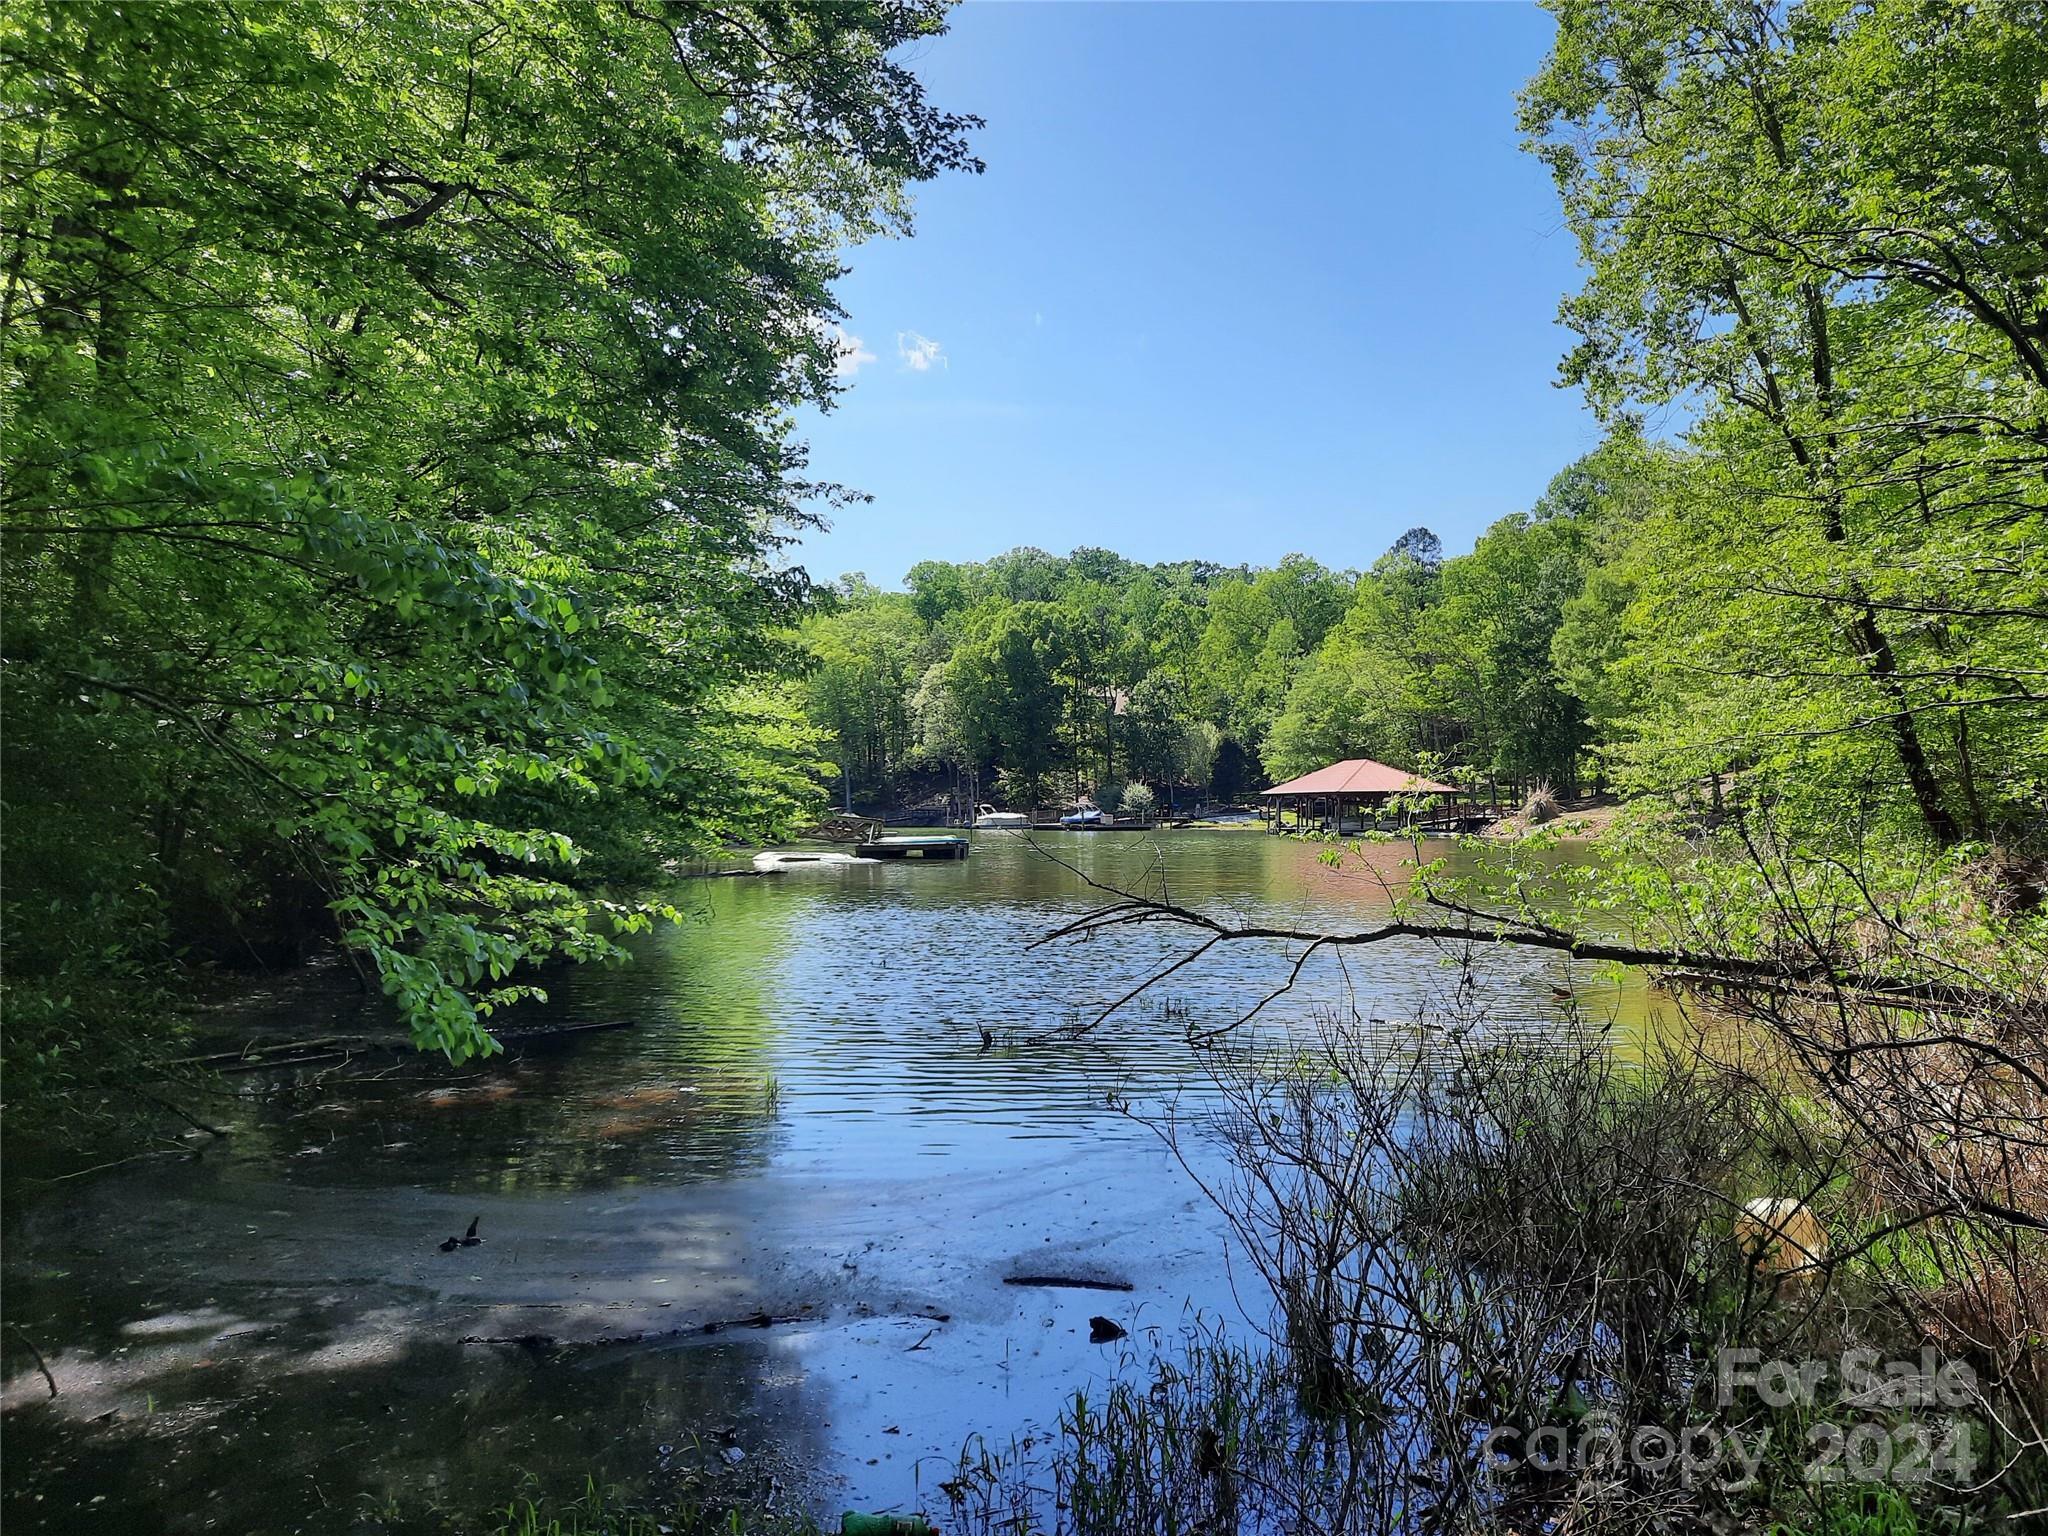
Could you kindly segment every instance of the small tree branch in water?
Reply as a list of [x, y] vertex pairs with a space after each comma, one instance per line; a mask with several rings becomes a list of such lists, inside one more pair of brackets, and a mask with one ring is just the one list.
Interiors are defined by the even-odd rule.
[[[1032, 948], [1129, 926], [1163, 924], [1186, 927], [1209, 935], [1196, 955], [1222, 941], [1261, 940], [1303, 944], [1314, 950], [1366, 946], [1403, 938], [1466, 945], [1509, 945], [1558, 953], [1575, 959], [1619, 963], [1653, 970], [1685, 973], [1697, 981], [1724, 987], [1840, 993], [1937, 1012], [1977, 1009], [1996, 1002], [1974, 989], [1837, 968], [1820, 957], [1756, 958], [1609, 942], [1541, 924], [1513, 921], [1431, 895], [1424, 898], [1432, 908], [1484, 920], [1455, 923], [1418, 922], [1398, 917], [1366, 930], [1332, 933], [1268, 924], [1229, 924], [1204, 912], [1108, 887], [1083, 874], [1089, 884], [1120, 898], [1054, 929], [1033, 942]], [[1144, 991], [1148, 981], [1075, 1030], [1083, 1033]], [[1193, 953], [1157, 975], [1162, 977], [1195, 957]], [[1295, 963], [1295, 976], [1308, 957], [1306, 953]]]
[[21, 1341], [31, 1354], [39, 1371], [45, 1379], [52, 1400], [59, 1395], [58, 1388], [42, 1354], [28, 1334], [16, 1323], [9, 1321], [6, 1325]]

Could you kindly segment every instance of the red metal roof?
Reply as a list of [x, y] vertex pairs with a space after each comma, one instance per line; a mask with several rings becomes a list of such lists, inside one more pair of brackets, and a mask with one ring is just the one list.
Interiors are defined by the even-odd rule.
[[1420, 793], [1457, 793], [1453, 786], [1419, 778], [1407, 772], [1370, 759], [1359, 758], [1342, 760], [1264, 791], [1263, 796]]

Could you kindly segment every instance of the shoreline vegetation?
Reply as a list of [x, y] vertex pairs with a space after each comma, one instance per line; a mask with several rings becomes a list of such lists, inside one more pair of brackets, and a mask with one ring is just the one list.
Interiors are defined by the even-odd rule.
[[[944, 4], [397, 7], [348, 18], [316, 0], [129, 8], [45, 1], [0, 13], [0, 312], [5, 980], [0, 1035], [10, 1149], [219, 1134], [178, 1102], [194, 982], [336, 956], [416, 1046], [457, 1063], [490, 1053], [554, 964], [620, 959], [625, 938], [680, 915], [658, 880], [676, 862], [788, 836], [839, 806], [922, 798], [1155, 809], [1190, 793], [1225, 801], [1348, 754], [1526, 803], [1467, 874], [1420, 845], [1386, 922], [1350, 930], [1268, 929], [1108, 884], [1046, 944], [1143, 931], [1184, 945], [1112, 1010], [1222, 946], [1277, 946], [1285, 991], [1318, 952], [1433, 944], [1453, 981], [1422, 1046], [1394, 1052], [1343, 1014], [1276, 1044], [1254, 1017], [1186, 1021], [1225, 1109], [1200, 1125], [1126, 1105], [1164, 1138], [1221, 1137], [1231, 1174], [1203, 1186], [1273, 1303], [1271, 1328], [1242, 1338], [1199, 1327], [1038, 1435], [967, 1450], [926, 1513], [968, 1532], [1789, 1532], [1847, 1536], [2019, 1531], [2048, 1511], [2048, 158], [2048, 22], [2038, 4], [1554, 0], [1555, 47], [1519, 101], [1526, 144], [1552, 173], [1586, 279], [1560, 310], [1603, 441], [1461, 555], [1418, 524], [1350, 570], [1291, 553], [1265, 569], [1034, 549], [820, 586], [782, 561], [791, 533], [855, 494], [815, 479], [789, 421], [844, 387], [843, 250], [908, 229], [916, 184], [977, 169], [973, 119], [929, 102], [904, 50], [944, 33]], [[1610, 1049], [1489, 1050], [1472, 955], [1505, 944], [1579, 965], [1639, 963], [1682, 985], [1694, 1033], [1637, 1061]], [[768, 1530], [804, 1515], [702, 1499], [679, 1514], [621, 1514], [594, 1485], [578, 1507], [513, 1506], [506, 1530]], [[9, 1326], [9, 1374], [46, 1353]], [[1597, 835], [1599, 860], [1541, 856]]]

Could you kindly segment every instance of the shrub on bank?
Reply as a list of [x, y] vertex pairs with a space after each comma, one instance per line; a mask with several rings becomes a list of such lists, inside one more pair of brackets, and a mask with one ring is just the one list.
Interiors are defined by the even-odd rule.
[[[1107, 1536], [1196, 1531], [1383, 1533], [1420, 1528], [1481, 1533], [1570, 1528], [1622, 1532], [1718, 1529], [1891, 1533], [1960, 1528], [2040, 1505], [2043, 1489], [2027, 1377], [1986, 1373], [1970, 1352], [1922, 1354], [1927, 1320], [1956, 1275], [1950, 1251], [1917, 1314], [1872, 1263], [1857, 1189], [1812, 1107], [1688, 1053], [1630, 1062], [1599, 1040], [1576, 1049], [1504, 1049], [1461, 1043], [1468, 1019], [1392, 1047], [1353, 1021], [1330, 1024], [1316, 1045], [1220, 1055], [1212, 1068], [1227, 1108], [1202, 1122], [1158, 1121], [1169, 1144], [1219, 1131], [1230, 1149], [1229, 1176], [1204, 1182], [1276, 1302], [1266, 1338], [1246, 1343], [1198, 1326], [1138, 1374], [1070, 1401], [1053, 1432], [999, 1449], [973, 1442], [945, 1486], [957, 1528], [990, 1536]], [[1838, 1262], [1791, 1267], [1760, 1263], [1735, 1237], [1745, 1199], [1786, 1189], [1839, 1235]]]

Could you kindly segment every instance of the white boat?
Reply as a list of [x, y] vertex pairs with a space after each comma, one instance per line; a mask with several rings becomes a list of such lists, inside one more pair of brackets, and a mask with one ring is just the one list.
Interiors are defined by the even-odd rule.
[[811, 868], [833, 868], [876, 863], [874, 859], [860, 857], [841, 852], [765, 851], [755, 855], [752, 861], [754, 871], [761, 874], [778, 873]]
[[980, 804], [972, 824], [976, 829], [991, 828], [1025, 828], [1031, 824], [1028, 814], [1012, 811], [998, 811], [992, 804]]

